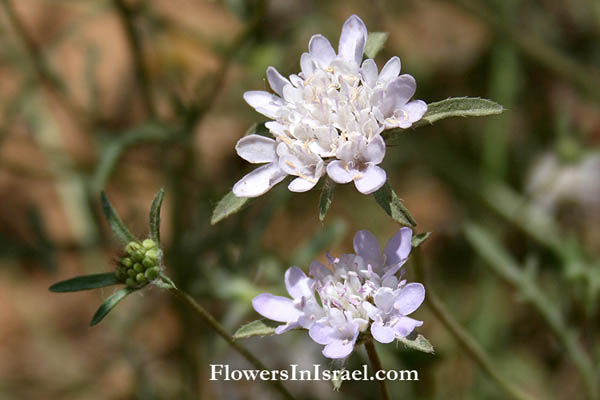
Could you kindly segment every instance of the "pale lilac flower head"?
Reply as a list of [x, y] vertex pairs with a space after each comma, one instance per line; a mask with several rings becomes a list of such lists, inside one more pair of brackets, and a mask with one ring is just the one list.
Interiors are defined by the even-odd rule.
[[239, 156], [252, 163], [265, 164], [242, 178], [232, 189], [237, 197], [256, 197], [263, 194], [288, 175], [295, 177], [288, 186], [290, 191], [301, 192], [311, 190], [325, 173], [338, 183], [348, 183], [352, 181], [361, 193], [368, 194], [378, 190], [386, 181], [385, 171], [378, 166], [385, 156], [385, 144], [381, 136], [382, 130], [394, 128], [408, 128], [422, 117], [428, 108], [422, 100], [410, 100], [415, 93], [416, 83], [413, 77], [406, 74], [400, 75], [401, 64], [399, 57], [392, 57], [379, 72], [373, 59], [362, 60], [368, 33], [365, 24], [354, 14], [343, 25], [337, 53], [326, 38], [318, 33], [310, 39], [307, 53], [303, 53], [300, 59], [301, 72], [286, 78], [273, 67], [267, 68], [267, 77], [274, 94], [266, 91], [249, 91], [244, 94], [245, 101], [260, 113], [272, 120], [264, 124], [276, 140], [269, 139], [253, 134], [240, 139], [235, 148]]
[[355, 254], [345, 254], [340, 257], [328, 256], [329, 266], [316, 261], [311, 264], [308, 277], [297, 267], [292, 267], [285, 273], [285, 284], [291, 298], [276, 296], [267, 293], [258, 295], [253, 301], [254, 309], [264, 317], [284, 323], [275, 330], [279, 334], [295, 328], [309, 329], [309, 335], [316, 343], [324, 345], [323, 354], [329, 358], [345, 358], [351, 353], [361, 333], [368, 334], [381, 343], [389, 343], [398, 338], [405, 337], [423, 323], [407, 316], [416, 310], [424, 300], [425, 288], [419, 283], [409, 283], [398, 278], [398, 273], [408, 257], [411, 250], [412, 231], [408, 228], [401, 228], [387, 243], [382, 253], [375, 237], [369, 231], [358, 231], [354, 238]]

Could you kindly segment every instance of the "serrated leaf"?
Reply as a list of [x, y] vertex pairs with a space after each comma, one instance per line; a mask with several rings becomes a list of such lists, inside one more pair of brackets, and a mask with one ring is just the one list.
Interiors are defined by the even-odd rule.
[[319, 220], [324, 222], [325, 217], [332, 202], [334, 194], [335, 187], [336, 185], [334, 181], [327, 177], [322, 188], [319, 204]]
[[402, 343], [407, 347], [411, 349], [431, 354], [433, 354], [435, 351], [433, 347], [429, 341], [423, 336], [420, 334], [415, 335], [409, 335], [409, 337], [402, 338], [398, 338], [398, 341]]
[[428, 239], [428, 238], [431, 234], [431, 232], [424, 232], [426, 233], [422, 233], [412, 236], [411, 245], [412, 243], [412, 248], [415, 248], [421, 245], [424, 241]]
[[[431, 124], [439, 120], [451, 117], [474, 117], [494, 115], [502, 113], [505, 110], [502, 105], [490, 100], [480, 98], [466, 97], [459, 97], [457, 98], [449, 98], [441, 101], [428, 104], [428, 110], [421, 119], [412, 125], [413, 128]], [[387, 145], [394, 144], [394, 140], [402, 134], [408, 132], [404, 129], [394, 129], [382, 133]]]
[[370, 32], [368, 35], [367, 41], [365, 46], [364, 53], [368, 58], [374, 59], [378, 53], [382, 50], [390, 34], [386, 32]]
[[219, 202], [215, 208], [211, 220], [211, 225], [215, 225], [222, 220], [240, 211], [252, 199], [241, 197], [236, 197], [232, 192], [228, 192]]
[[403, 204], [399, 198], [387, 182], [379, 190], [374, 193], [374, 196], [377, 202], [384, 210], [388, 214], [396, 221], [402, 225], [413, 227], [416, 226], [416, 222], [410, 214], [407, 208]]
[[266, 319], [259, 319], [261, 320], [256, 320], [242, 326], [233, 334], [233, 339], [242, 339], [257, 336], [269, 336], [275, 334], [275, 330], [277, 326], [281, 325], [281, 323]]
[[126, 227], [114, 208], [113, 207], [104, 191], [101, 191], [101, 198], [102, 208], [112, 230], [119, 239], [126, 244], [132, 241], [135, 241], [136, 239], [129, 231]]
[[94, 326], [100, 322], [116, 305], [128, 295], [135, 291], [137, 289], [127, 287], [119, 290], [108, 297], [96, 312], [92, 318], [89, 326]]
[[152, 239], [160, 246], [160, 212], [162, 204], [164, 197], [164, 190], [165, 189], [161, 188], [154, 198], [151, 206], [150, 215], [150, 234]]
[[81, 276], [58, 282], [50, 286], [49, 290], [53, 292], [70, 292], [94, 289], [122, 283], [119, 281], [114, 273], [103, 273], [99, 274], [96, 274]]

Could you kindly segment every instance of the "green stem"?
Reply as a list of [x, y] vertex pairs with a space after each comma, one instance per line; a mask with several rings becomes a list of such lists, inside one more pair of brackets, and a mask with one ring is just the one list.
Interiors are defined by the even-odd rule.
[[155, 117], [156, 113], [156, 107], [150, 83], [149, 75], [144, 60], [142, 45], [140, 36], [134, 24], [134, 11], [126, 4], [124, 0], [114, 0], [114, 4], [126, 34], [134, 66], [138, 87], [141, 93], [144, 107], [150, 117]]
[[491, 358], [479, 345], [471, 335], [453, 318], [444, 305], [434, 292], [431, 285], [427, 282], [422, 263], [420, 248], [413, 249], [413, 254], [417, 279], [423, 283], [427, 289], [427, 293], [425, 302], [433, 313], [447, 329], [477, 365], [511, 398], [517, 400], [529, 400], [532, 398], [513, 385], [507, 380], [497, 371]]
[[[256, 368], [260, 370], [270, 370], [266, 366], [244, 347], [233, 339], [232, 337], [218, 321], [194, 299], [189, 295], [176, 287], [169, 280], [170, 286], [168, 289], [173, 295], [185, 303], [190, 307], [206, 322], [210, 325], [213, 330], [219, 335], [234, 349]], [[267, 382], [282, 395], [285, 399], [294, 400], [294, 398], [288, 390], [283, 385], [279, 380], [270, 380]]]
[[492, 238], [490, 234], [481, 227], [474, 224], [466, 224], [465, 233], [467, 240], [477, 252], [496, 273], [515, 288], [540, 314], [565, 349], [568, 356], [581, 374], [588, 398], [595, 400], [599, 397], [598, 379], [595, 375], [594, 367], [590, 358], [578, 340], [576, 331], [569, 327], [560, 312], [560, 308], [550, 300], [536, 283], [501, 246]]
[[[383, 369], [382, 365], [377, 353], [373, 340], [369, 338], [364, 343], [374, 374]], [[388, 400], [391, 398], [389, 394], [385, 380], [378, 380], [379, 385], [381, 394], [381, 400]]]

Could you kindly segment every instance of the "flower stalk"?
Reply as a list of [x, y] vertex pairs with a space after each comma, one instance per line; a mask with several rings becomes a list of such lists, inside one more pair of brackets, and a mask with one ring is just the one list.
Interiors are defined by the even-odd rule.
[[[372, 339], [367, 339], [364, 343], [374, 374], [383, 369], [382, 365], [376, 350], [374, 343]], [[378, 380], [382, 400], [389, 400], [390, 396], [388, 390], [385, 380]]]
[[[172, 281], [164, 276], [161, 276], [165, 284], [165, 288], [177, 298], [186, 304], [216, 332], [220, 336], [235, 350], [257, 369], [262, 370], [269, 370], [269, 368], [264, 364], [246, 348], [234, 340], [232, 336], [227, 331], [213, 316], [192, 297], [175, 286]], [[268, 383], [281, 394], [283, 398], [290, 400], [294, 400], [294, 398], [281, 382], [277, 380], [269, 380]]]

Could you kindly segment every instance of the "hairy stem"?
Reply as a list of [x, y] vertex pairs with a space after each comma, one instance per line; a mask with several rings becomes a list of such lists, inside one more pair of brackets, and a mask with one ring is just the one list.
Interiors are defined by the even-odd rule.
[[[234, 349], [248, 361], [252, 365], [259, 370], [270, 370], [265, 365], [243, 346], [234, 340], [232, 337], [218, 321], [194, 299], [189, 295], [176, 287], [170, 281], [168, 290], [176, 297], [185, 303], [207, 323], [219, 335]], [[269, 380], [268, 383], [282, 395], [284, 399], [293, 400], [295, 399], [288, 390], [283, 385], [279, 380]]]
[[[371, 364], [372, 368], [375, 373], [383, 369], [381, 362], [376, 351], [374, 343], [372, 339], [367, 339], [364, 344]], [[378, 380], [382, 400], [388, 400], [391, 398], [389, 394], [385, 380]]]
[[517, 400], [531, 400], [531, 397], [513, 385], [507, 380], [497, 371], [491, 358], [479, 345], [471, 335], [453, 318], [444, 305], [434, 292], [431, 285], [427, 282], [422, 263], [422, 258], [419, 247], [413, 250], [413, 255], [415, 263], [415, 269], [418, 280], [422, 282], [427, 289], [427, 295], [424, 301], [433, 313], [447, 329], [477, 365], [511, 398]]

